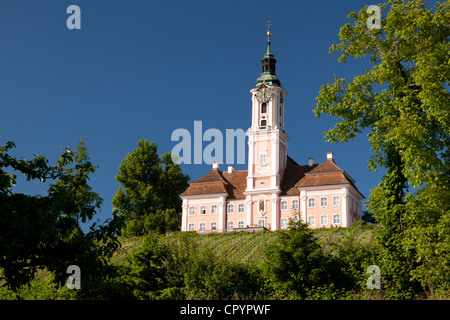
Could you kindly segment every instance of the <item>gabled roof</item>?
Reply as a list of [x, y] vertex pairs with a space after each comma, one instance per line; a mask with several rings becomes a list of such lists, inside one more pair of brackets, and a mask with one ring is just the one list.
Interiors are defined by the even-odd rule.
[[226, 182], [223, 178], [219, 169], [214, 168], [206, 175], [196, 180], [191, 182], [191, 184], [211, 183], [226, 183]]
[[228, 183], [228, 191], [229, 195], [228, 199], [245, 199], [244, 191], [246, 190], [247, 184], [247, 180], [248, 170], [241, 170], [239, 171], [234, 171], [230, 173], [226, 172], [222, 172], [222, 175]]
[[344, 170], [337, 166], [333, 159], [331, 158], [324, 163], [320, 163], [313, 169], [306, 173], [304, 177], [297, 182], [295, 186], [298, 188], [303, 187], [322, 186], [329, 185], [348, 184], [352, 185], [359, 194], [364, 198], [364, 197], [355, 186], [355, 180], [350, 177]]
[[296, 187], [296, 183], [304, 177], [306, 173], [310, 171], [318, 165], [316, 164], [311, 167], [308, 165], [299, 165], [291, 158], [287, 155], [287, 161], [286, 168], [284, 172], [280, 187], [282, 191], [280, 195], [292, 195], [299, 194], [299, 190]]
[[[282, 178], [280, 195], [294, 195], [299, 194], [299, 188], [303, 187], [324, 186], [329, 185], [350, 184], [364, 197], [358, 190], [355, 185], [355, 181], [343, 170], [336, 165], [333, 159], [327, 159], [327, 162], [311, 165], [299, 165], [291, 158], [287, 155], [287, 164]], [[196, 180], [191, 182], [187, 190], [181, 194], [181, 196], [202, 195], [211, 194], [228, 193], [227, 199], [245, 199], [244, 193], [247, 186], [247, 180], [248, 170], [243, 170], [230, 172], [222, 172], [217, 168], [213, 168], [208, 174]]]

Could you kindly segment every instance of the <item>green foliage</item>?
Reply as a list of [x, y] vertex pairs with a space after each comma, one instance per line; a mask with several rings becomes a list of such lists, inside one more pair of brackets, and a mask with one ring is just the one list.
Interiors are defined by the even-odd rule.
[[169, 152], [159, 157], [157, 153], [157, 145], [153, 142], [149, 143], [143, 139], [137, 142], [137, 148], [125, 158], [119, 167], [119, 171], [116, 178], [120, 185], [112, 201], [115, 211], [127, 219], [127, 225], [124, 235], [142, 235], [151, 231], [166, 232], [179, 230], [180, 224], [181, 200], [179, 196], [188, 186], [189, 177], [183, 174], [179, 165], [173, 163]]
[[[79, 228], [79, 219], [86, 221], [92, 219], [101, 204], [102, 200], [87, 183], [90, 175], [95, 171], [96, 166], [89, 162], [85, 145], [81, 141], [74, 153], [69, 148], [64, 151], [56, 165], [48, 166], [48, 160], [41, 156], [36, 156], [31, 160], [22, 159], [18, 160], [7, 152], [15, 145], [9, 141], [5, 147], [0, 147], [0, 265], [2, 278], [7, 286], [15, 290], [30, 282], [37, 270], [45, 268], [54, 275], [55, 282], [64, 284], [67, 278], [66, 270], [69, 265], [76, 264], [87, 274], [100, 276], [108, 258], [119, 245], [115, 236], [118, 230], [119, 221], [113, 217], [110, 222], [100, 226], [93, 224], [86, 235]], [[17, 176], [9, 171], [23, 173], [28, 180], [37, 179], [43, 182], [49, 180], [54, 182], [49, 186], [47, 195], [32, 196], [13, 192]], [[85, 277], [84, 288], [89, 289], [89, 277]]]
[[[355, 76], [350, 82], [342, 78], [335, 78], [333, 83], [329, 83], [321, 87], [314, 112], [318, 117], [325, 113], [341, 120], [324, 135], [329, 142], [344, 142], [354, 138], [363, 131], [367, 131], [373, 154], [369, 161], [369, 168], [375, 170], [380, 167], [387, 167], [387, 172], [378, 187], [372, 190], [367, 204], [369, 212], [381, 226], [377, 237], [381, 250], [380, 265], [385, 282], [395, 298], [410, 298], [432, 288], [448, 285], [448, 263], [447, 254], [449, 227], [447, 222], [448, 207], [440, 198], [448, 199], [450, 180], [450, 95], [448, 91], [450, 80], [449, 41], [450, 1], [438, 2], [430, 8], [421, 0], [400, 1], [393, 0], [379, 5], [382, 11], [381, 29], [369, 29], [366, 25], [368, 15], [365, 7], [348, 15], [354, 21], [344, 25], [339, 32], [340, 43], [330, 46], [330, 52], [342, 52], [337, 61], [344, 63], [350, 58], [368, 58], [370, 68], [364, 74]], [[409, 185], [417, 189], [413, 193], [407, 193]]]
[[152, 233], [144, 238], [142, 246], [129, 256], [128, 276], [126, 281], [133, 289], [134, 296], [139, 299], [218, 299], [247, 296], [258, 291], [260, 285], [257, 268], [228, 259], [225, 254], [219, 254], [209, 246], [200, 246], [196, 235], [185, 234], [169, 240]]
[[312, 230], [308, 229], [307, 225], [298, 220], [297, 222], [291, 222], [290, 230], [281, 232], [276, 241], [272, 244], [267, 246], [264, 254], [265, 258], [263, 266], [263, 271], [266, 279], [268, 279], [270, 287], [281, 296], [294, 294], [295, 297], [306, 298], [310, 295], [314, 294], [316, 289], [323, 290], [335, 287], [333, 281], [338, 280], [341, 275], [337, 276], [340, 272], [332, 258], [325, 255]]
[[385, 153], [390, 145], [401, 152], [401, 158], [405, 165], [402, 169], [409, 182], [414, 186], [418, 186], [437, 177], [442, 172], [448, 169], [449, 164], [441, 156], [448, 151], [449, 145], [450, 112], [448, 87], [450, 79], [450, 68], [448, 59], [450, 30], [447, 23], [450, 19], [449, 2], [438, 3], [434, 8], [427, 9], [422, 1], [390, 1], [379, 6], [382, 10], [390, 7], [387, 16], [382, 20], [381, 29], [368, 29], [365, 24], [367, 18], [366, 7], [361, 9], [359, 13], [352, 13], [348, 16], [354, 20], [354, 25], [348, 23], [342, 27], [339, 33], [341, 43], [331, 46], [330, 52], [343, 52], [338, 61], [345, 62], [349, 56], [353, 58], [369, 57], [372, 68], [362, 75], [358, 75], [349, 83], [344, 79], [335, 79], [334, 83], [329, 83], [321, 87], [315, 110], [317, 117], [324, 113], [332, 115], [341, 120], [334, 128], [325, 133], [327, 140], [333, 142], [346, 141], [355, 137], [365, 129], [370, 129], [369, 137], [374, 153], [370, 160], [370, 169], [386, 165]]

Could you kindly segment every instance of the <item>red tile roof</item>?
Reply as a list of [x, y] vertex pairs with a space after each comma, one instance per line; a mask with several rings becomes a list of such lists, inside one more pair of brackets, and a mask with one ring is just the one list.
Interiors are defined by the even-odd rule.
[[[326, 163], [314, 164], [313, 166], [305, 165], [299, 165], [292, 159], [288, 155], [286, 169], [284, 173], [280, 188], [281, 188], [281, 195], [292, 195], [299, 194], [298, 187], [322, 186], [326, 185], [345, 184], [350, 184], [359, 192], [355, 185], [355, 181], [343, 170], [336, 165], [333, 159], [327, 159]], [[187, 190], [181, 194], [181, 196], [213, 194], [220, 193], [228, 193], [227, 199], [245, 199], [244, 193], [247, 186], [247, 170], [234, 171], [230, 173], [221, 171], [218, 169], [212, 169], [208, 174], [196, 180], [191, 182]]]

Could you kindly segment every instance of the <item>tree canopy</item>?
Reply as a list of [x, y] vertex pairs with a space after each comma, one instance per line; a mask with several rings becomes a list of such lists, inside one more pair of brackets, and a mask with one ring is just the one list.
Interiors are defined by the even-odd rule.
[[[335, 77], [334, 82], [321, 86], [314, 112], [318, 117], [325, 113], [335, 117], [340, 121], [324, 134], [328, 142], [346, 142], [366, 130], [373, 154], [369, 161], [369, 168], [375, 170], [384, 166], [387, 170], [378, 187], [372, 190], [368, 203], [368, 210], [382, 226], [379, 239], [385, 250], [384, 274], [396, 287], [397, 292], [416, 291], [418, 281], [431, 286], [431, 278], [420, 272], [424, 259], [428, 260], [427, 266], [442, 276], [442, 268], [450, 275], [449, 258], [433, 259], [432, 249], [440, 242], [444, 242], [440, 250], [449, 256], [449, 238], [443, 234], [449, 234], [448, 219], [450, 212], [450, 204], [441, 200], [448, 199], [450, 192], [450, 96], [449, 92], [450, 76], [449, 42], [450, 32], [450, 2], [446, 1], [429, 7], [421, 0], [402, 1], [392, 0], [379, 5], [382, 14], [379, 28], [368, 28], [367, 23], [368, 18], [367, 7], [348, 15], [354, 22], [343, 25], [339, 32], [340, 43], [330, 46], [330, 53], [341, 52], [338, 61], [344, 63], [350, 58], [367, 58], [370, 68], [363, 74], [355, 76], [351, 81]], [[434, 284], [450, 283], [448, 276], [433, 277]]]
[[166, 153], [159, 157], [157, 153], [157, 144], [143, 139], [137, 142], [137, 148], [127, 155], [119, 167], [119, 171], [116, 178], [120, 185], [112, 201], [115, 211], [127, 218], [127, 232], [142, 234], [150, 230], [157, 230], [162, 232], [179, 230], [180, 224], [181, 200], [179, 196], [188, 186], [189, 176], [182, 173], [180, 165], [174, 164], [170, 153]]
[[[92, 219], [101, 205], [102, 199], [88, 184], [89, 177], [98, 167], [89, 161], [86, 147], [82, 141], [74, 152], [67, 148], [55, 165], [50, 166], [46, 157], [36, 155], [32, 160], [20, 159], [10, 155], [9, 151], [16, 146], [12, 141], [0, 148], [0, 265], [2, 276], [10, 288], [16, 289], [30, 281], [38, 269], [46, 268], [55, 275], [55, 279], [63, 284], [67, 278], [66, 268], [70, 265], [78, 265], [86, 274], [99, 275], [99, 269], [118, 246], [116, 235], [120, 227], [120, 219], [114, 216], [102, 225], [93, 224], [86, 235], [80, 228], [79, 220], [85, 222]], [[17, 177], [16, 173], [24, 174], [27, 180], [36, 179], [42, 182], [53, 181], [48, 188], [48, 195], [28, 195], [14, 192]]]

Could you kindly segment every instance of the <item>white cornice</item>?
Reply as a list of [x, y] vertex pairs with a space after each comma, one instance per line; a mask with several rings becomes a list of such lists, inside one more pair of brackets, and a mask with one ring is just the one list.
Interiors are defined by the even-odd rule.
[[193, 195], [184, 195], [179, 197], [184, 200], [185, 198], [186, 200], [193, 199], [211, 198], [224, 197], [228, 197], [228, 193], [217, 193], [213, 194], [209, 194]]

